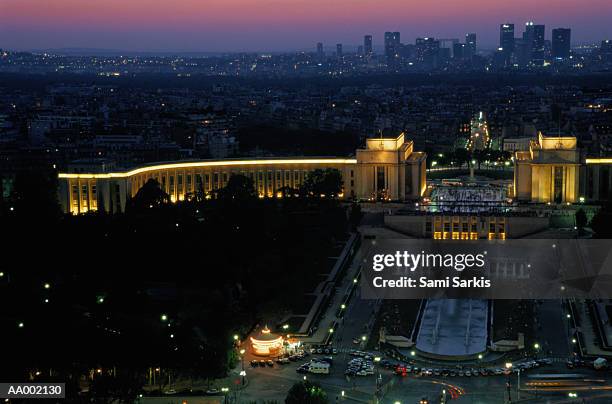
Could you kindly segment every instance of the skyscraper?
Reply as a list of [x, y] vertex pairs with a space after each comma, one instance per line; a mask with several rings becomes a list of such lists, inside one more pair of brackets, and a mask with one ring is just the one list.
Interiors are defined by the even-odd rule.
[[459, 59], [463, 59], [465, 54], [465, 50], [466, 44], [462, 43], [454, 43], [453, 46], [453, 58], [459, 60]]
[[475, 55], [476, 55], [477, 48], [476, 41], [476, 33], [469, 33], [467, 34], [466, 35], [466, 46], [465, 51], [466, 49], [467, 53], [466, 57], [470, 58]]
[[424, 38], [417, 38], [415, 46], [416, 46], [416, 57], [417, 61], [421, 63], [425, 68], [433, 68], [437, 67], [439, 60], [440, 46], [440, 42], [430, 37]]
[[394, 59], [399, 49], [400, 41], [400, 32], [385, 32], [384, 40], [385, 54], [388, 62]]
[[567, 28], [557, 28], [552, 30], [552, 57], [555, 59], [568, 59], [570, 55], [571, 43], [571, 29]]
[[318, 59], [323, 59], [324, 55], [323, 47], [323, 43], [319, 42], [318, 42], [316, 46], [317, 51], [316, 51]]
[[523, 39], [527, 48], [529, 63], [536, 66], [541, 66], [544, 64], [545, 44], [545, 25], [537, 25], [532, 22], [527, 22], [523, 35]]
[[372, 36], [370, 35], [365, 35], [364, 38], [364, 43], [363, 48], [365, 57], [366, 56], [371, 56], [373, 53], [372, 40]]
[[500, 34], [499, 47], [502, 53], [507, 60], [509, 62], [515, 49], [515, 41], [514, 24], [506, 23], [500, 25]]
[[336, 45], [336, 55], [337, 57], [341, 57], [343, 56], [343, 52], [342, 45], [343, 44], [339, 43], [337, 44]]

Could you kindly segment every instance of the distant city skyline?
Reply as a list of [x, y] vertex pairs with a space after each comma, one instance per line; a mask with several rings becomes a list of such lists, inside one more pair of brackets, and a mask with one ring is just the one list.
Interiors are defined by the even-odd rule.
[[339, 0], [332, 2], [317, 0], [212, 0], [205, 3], [198, 0], [180, 0], [165, 2], [109, 0], [102, 2], [85, 2], [78, 0], [3, 0], [0, 10], [0, 48], [21, 50], [74, 48], [109, 49], [132, 51], [227, 52], [247, 51], [274, 52], [300, 50], [315, 50], [317, 42], [323, 42], [328, 53], [341, 42], [347, 51], [363, 43], [363, 35], [371, 35], [375, 52], [382, 53], [384, 31], [400, 31], [403, 43], [413, 43], [416, 37], [457, 38], [463, 41], [468, 32], [477, 33], [479, 49], [496, 49], [499, 41], [499, 25], [506, 22], [515, 23], [515, 36], [520, 36], [527, 20], [546, 25], [546, 39], [550, 39], [553, 28], [572, 28], [572, 44], [593, 43], [612, 37], [612, 28], [608, 21], [612, 11], [612, 3], [608, 0], [555, 0], [496, 2], [481, 0], [439, 0], [435, 4], [408, 0]]

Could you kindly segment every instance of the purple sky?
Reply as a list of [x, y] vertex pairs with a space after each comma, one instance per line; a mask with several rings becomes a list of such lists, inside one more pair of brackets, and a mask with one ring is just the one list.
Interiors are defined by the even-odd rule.
[[374, 35], [374, 46], [382, 44], [384, 30], [401, 31], [403, 43], [413, 43], [416, 36], [432, 36], [442, 38], [463, 38], [466, 32], [477, 32], [481, 48], [497, 47], [499, 24], [507, 21], [515, 23], [519, 37], [525, 22], [530, 20], [547, 25], [546, 37], [550, 39], [550, 30], [555, 27], [571, 27], [573, 44], [598, 41], [612, 37], [612, 0], [332, 0], [28, 0], [0, 0], [0, 47], [10, 49], [79, 48], [99, 48], [129, 50], [235, 51], [249, 50], [272, 51], [314, 48], [316, 42], [321, 41], [330, 47], [339, 42], [347, 46], [360, 44], [365, 33]]

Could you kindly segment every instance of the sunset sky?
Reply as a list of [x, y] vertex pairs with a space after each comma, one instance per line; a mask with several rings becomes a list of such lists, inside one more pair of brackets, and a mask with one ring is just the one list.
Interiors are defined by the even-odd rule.
[[321, 41], [328, 47], [340, 42], [348, 46], [360, 44], [364, 34], [372, 34], [379, 53], [384, 31], [400, 31], [403, 43], [413, 43], [416, 36], [432, 36], [442, 38], [463, 38], [466, 32], [477, 32], [481, 48], [497, 47], [499, 24], [507, 21], [516, 23], [518, 37], [526, 20], [546, 24], [546, 38], [550, 39], [550, 30], [555, 27], [571, 27], [573, 44], [612, 38], [612, 0], [305, 0], [15, 0], [0, 0], [0, 48], [13, 49], [96, 48], [143, 51], [276, 51], [314, 48], [316, 42]]

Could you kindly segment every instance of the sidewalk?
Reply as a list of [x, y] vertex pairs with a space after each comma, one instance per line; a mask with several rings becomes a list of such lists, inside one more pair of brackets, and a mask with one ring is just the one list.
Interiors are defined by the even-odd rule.
[[352, 287], [359, 287], [359, 285], [354, 283], [354, 281], [360, 270], [362, 255], [362, 249], [361, 245], [356, 252], [346, 273], [335, 293], [329, 306], [319, 322], [317, 330], [310, 336], [300, 338], [301, 341], [306, 344], [320, 344], [324, 343], [329, 333], [329, 328], [333, 322], [339, 320], [336, 316], [336, 314], [341, 307], [345, 295], [347, 295]]

